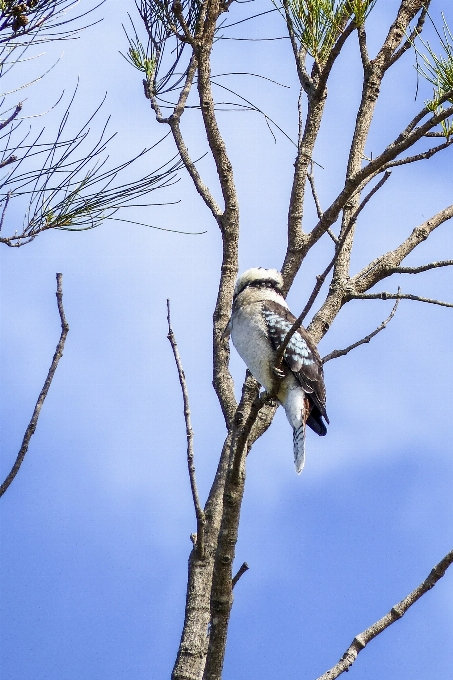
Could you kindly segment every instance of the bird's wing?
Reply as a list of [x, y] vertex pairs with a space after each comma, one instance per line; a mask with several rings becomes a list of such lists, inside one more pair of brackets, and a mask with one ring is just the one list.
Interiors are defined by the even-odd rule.
[[[309, 394], [322, 415], [328, 420], [325, 408], [326, 396], [322, 363], [321, 359], [315, 345], [304, 327], [299, 327], [292, 336], [285, 350], [284, 357], [285, 363], [297, 378], [305, 392]], [[275, 351], [282, 344], [288, 332], [296, 319], [290, 311], [275, 301], [265, 301], [263, 305], [263, 315], [268, 327]]]

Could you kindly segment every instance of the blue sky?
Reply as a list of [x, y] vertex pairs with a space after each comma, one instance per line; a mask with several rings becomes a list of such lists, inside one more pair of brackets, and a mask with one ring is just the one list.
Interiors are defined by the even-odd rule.
[[[182, 625], [189, 537], [195, 526], [185, 463], [185, 435], [179, 386], [166, 333], [166, 297], [171, 299], [173, 324], [186, 372], [192, 408], [197, 472], [201, 496], [206, 498], [224, 436], [222, 417], [211, 386], [211, 323], [221, 251], [218, 230], [184, 173], [176, 186], [150, 195], [154, 202], [182, 200], [179, 204], [131, 210], [124, 217], [166, 228], [208, 232], [200, 236], [183, 236], [116, 222], [82, 234], [47, 233], [22, 249], [1, 249], [1, 477], [11, 468], [60, 334], [55, 298], [55, 272], [63, 272], [64, 304], [70, 327], [66, 347], [23, 467], [1, 502], [1, 663], [3, 680], [144, 679], [169, 677]], [[452, 310], [402, 301], [394, 320], [372, 343], [325, 365], [330, 427], [326, 439], [308, 435], [306, 467], [299, 478], [293, 470], [291, 432], [282, 411], [250, 454], [236, 565], [246, 560], [251, 568], [236, 587], [224, 678], [315, 678], [337, 662], [353, 638], [421, 582], [452, 544]], [[46, 112], [64, 89], [66, 102], [81, 77], [74, 109], [74, 131], [108, 92], [103, 114], [118, 133], [111, 146], [111, 163], [120, 162], [155, 143], [163, 134], [143, 96], [141, 78], [118, 53], [127, 49], [121, 26], [134, 4], [110, 0], [97, 13], [105, 19], [76, 41], [46, 47], [47, 54], [23, 70], [23, 83], [47, 68], [65, 50], [59, 62], [43, 81], [28, 89], [24, 116]], [[223, 112], [218, 119], [233, 162], [241, 206], [240, 267], [282, 265], [294, 146], [278, 132], [276, 144], [259, 114]], [[399, 622], [364, 650], [351, 672], [356, 678], [415, 680], [449, 677], [453, 660], [453, 574], [449, 574]], [[451, 155], [448, 151], [423, 164], [398, 170], [361, 214], [352, 272], [399, 243], [418, 224], [452, 202]], [[298, 91], [288, 41], [250, 42], [223, 40], [216, 47], [212, 73], [245, 72], [265, 74], [289, 88], [245, 75], [219, 79], [257, 104], [291, 136], [296, 137]], [[340, 187], [360, 90], [358, 51], [353, 37], [332, 74], [325, 119], [315, 152], [317, 188], [324, 207]], [[413, 52], [408, 52], [385, 83], [367, 150], [377, 154], [432, 94], [422, 80], [417, 101]], [[347, 345], [373, 330], [389, 313], [392, 302], [358, 301], [347, 305], [320, 346], [321, 355]], [[382, 286], [451, 301], [451, 274], [446, 268]], [[288, 298], [293, 312], [301, 311], [315, 278], [331, 257], [328, 242], [307, 258]], [[452, 257], [452, 223], [445, 223], [406, 262], [416, 264]], [[275, 13], [224, 32], [233, 37], [284, 36], [284, 26]], [[368, 30], [372, 54], [383, 37], [399, 3], [379, 1], [372, 13]], [[196, 112], [186, 111], [182, 126], [194, 158], [208, 150]], [[131, 170], [131, 178], [145, 174], [175, 154], [169, 139]], [[231, 6], [230, 21], [258, 12], [258, 3]], [[204, 179], [218, 196], [212, 164], [206, 158], [198, 163]], [[63, 110], [58, 108], [31, 123], [51, 130]], [[453, 25], [449, 4], [434, 0], [431, 15], [439, 23], [441, 10]], [[239, 390], [245, 367], [232, 351], [232, 370]], [[307, 201], [306, 228], [314, 224], [314, 207]], [[21, 221], [21, 207], [12, 205], [9, 219]], [[218, 101], [226, 101], [226, 93], [216, 89]]]

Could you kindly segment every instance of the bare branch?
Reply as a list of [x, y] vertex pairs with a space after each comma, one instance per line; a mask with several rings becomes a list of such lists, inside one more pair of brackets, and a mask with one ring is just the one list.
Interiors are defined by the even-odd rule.
[[305, 64], [306, 62], [306, 51], [302, 46], [298, 46], [288, 6], [288, 0], [283, 0], [282, 4], [285, 12], [285, 18], [293, 52], [300, 84], [305, 92], [310, 95], [314, 92], [315, 87], [312, 79], [307, 72]]
[[[436, 97], [436, 102], [439, 107], [438, 112], [433, 114], [432, 107], [427, 106], [423, 107], [391, 145], [387, 147], [386, 151], [391, 148], [397, 146], [403, 142], [405, 142], [403, 150], [410, 147], [417, 141], [427, 134], [431, 129], [450, 116], [453, 111], [453, 107], [443, 110], [440, 105], [452, 99], [453, 93], [453, 88], [438, 97]], [[431, 112], [432, 118], [418, 128], [416, 127], [419, 122]]]
[[5, 198], [5, 200], [1, 215], [0, 222], [0, 233], [3, 226], [5, 216], [8, 205], [11, 198], [11, 192], [8, 192]]
[[[442, 144], [432, 148], [424, 152], [398, 160], [393, 161], [385, 164], [382, 168], [382, 170], [407, 164], [415, 162], [422, 160], [427, 160], [439, 152], [453, 144], [453, 139], [449, 139]], [[443, 133], [438, 136], [445, 137]]]
[[190, 677], [199, 679], [203, 673], [208, 640], [207, 634], [211, 617], [210, 604], [210, 596], [214, 559], [222, 517], [223, 505], [223, 489], [228, 468], [228, 464], [232, 437], [228, 435], [224, 443], [214, 481], [205, 507], [206, 523], [204, 534], [205, 544], [205, 560], [200, 560], [195, 549], [190, 553], [184, 622], [180, 643], [172, 675], [173, 680], [184, 680]]
[[358, 35], [359, 45], [362, 63], [364, 73], [367, 74], [370, 68], [370, 60], [368, 52], [367, 44], [366, 39], [366, 33], [364, 25], [358, 26]]
[[196, 480], [194, 461], [193, 440], [193, 432], [191, 424], [191, 416], [187, 386], [184, 372], [176, 340], [171, 326], [170, 307], [170, 302], [167, 298], [167, 311], [168, 333], [167, 337], [171, 345], [177, 368], [183, 399], [187, 441], [187, 460], [191, 489], [197, 523], [197, 528], [196, 549], [200, 559], [204, 559], [204, 537], [205, 515], [201, 507]]
[[399, 46], [411, 22], [421, 10], [422, 12], [422, 22], [420, 28], [422, 28], [425, 18], [423, 14], [424, 8], [428, 8], [430, 0], [401, 0], [396, 19], [391, 26], [387, 37], [382, 47], [376, 60], [381, 61], [383, 72], [389, 69], [402, 55], [410, 46], [410, 44], [406, 47], [407, 39], [401, 48], [401, 53], [399, 53]]
[[[296, 159], [288, 215], [288, 243], [284, 261], [281, 269], [284, 281], [284, 292], [287, 293], [301, 265], [304, 256], [309, 249], [308, 245], [310, 238], [304, 232], [302, 228], [307, 170], [312, 158], [313, 151], [320, 127], [327, 95], [327, 89], [326, 84], [335, 61], [339, 55], [347, 39], [355, 29], [354, 22], [350, 22], [341, 33], [329, 54], [325, 64], [321, 67], [315, 62], [319, 71], [315, 76], [312, 71], [311, 85], [307, 83], [304, 75], [301, 71], [297, 50], [295, 54], [301, 84], [308, 96], [308, 110], [303, 135], [299, 135], [298, 152]], [[289, 13], [285, 7], [287, 22], [292, 23]], [[323, 232], [327, 231], [333, 222], [331, 222]], [[302, 52], [303, 60], [305, 60], [305, 52]]]
[[443, 306], [444, 307], [453, 308], [453, 303], [445, 302], [438, 300], [432, 299], [410, 294], [398, 293], [378, 292], [380, 293], [368, 294], [352, 294], [348, 295], [348, 299], [369, 299], [392, 300], [390, 299], [398, 300], [405, 299]]
[[[322, 274], [316, 276], [316, 282], [311, 294], [302, 312], [292, 325], [278, 349], [275, 358], [275, 366], [276, 378], [281, 369], [284, 353], [292, 337], [300, 326], [312, 307], [317, 297], [326, 278], [336, 262], [341, 252], [342, 247], [350, 231], [355, 223], [355, 219], [351, 219], [347, 228], [337, 245], [334, 256]], [[276, 382], [274, 388], [274, 392], [278, 392], [278, 382]]]
[[[225, 481], [223, 493], [223, 510], [213, 572], [210, 604], [211, 608], [211, 623], [206, 664], [203, 676], [204, 680], [217, 680], [221, 677], [228, 627], [232, 604], [232, 565], [234, 560], [240, 514], [245, 485], [245, 465], [248, 446], [247, 438], [252, 426], [251, 412], [253, 411], [255, 419], [258, 413], [259, 395], [259, 385], [248, 371], [243, 386], [241, 398], [234, 420], [231, 442], [230, 465]], [[239, 475], [234, 468], [236, 456], [236, 451], [240, 451]]]
[[[382, 153], [379, 161], [373, 168], [373, 162], [362, 168], [365, 147], [383, 79], [388, 68], [391, 57], [400, 44], [407, 27], [423, 6], [423, 0], [402, 0], [395, 19], [390, 27], [385, 40], [375, 59], [368, 63], [364, 51], [364, 33], [360, 37], [362, 58], [365, 62], [361, 99], [348, 160], [345, 185], [342, 198], [337, 199], [324, 214], [323, 218], [312, 231], [307, 240], [305, 247], [307, 252], [326, 230], [338, 217], [341, 211], [343, 212], [340, 237], [342, 237], [360, 200], [360, 192], [363, 187], [383, 164]], [[350, 260], [355, 230], [353, 226], [336, 263], [333, 278], [335, 282], [340, 281], [349, 275]], [[328, 217], [332, 208], [333, 222]], [[384, 162], [392, 160], [398, 153], [391, 158], [386, 158]], [[325, 223], [320, 232], [319, 225]]]
[[416, 26], [411, 33], [405, 42], [395, 53], [392, 57], [389, 63], [389, 66], [392, 66], [409, 48], [413, 46], [414, 41], [417, 36], [421, 34], [426, 18], [431, 0], [426, 0], [425, 4], [422, 9], [421, 13]]
[[11, 164], [17, 161], [18, 159], [18, 157], [17, 156], [13, 154], [3, 161], [0, 162], [0, 168], [6, 167], [6, 166]]
[[[193, 45], [194, 38], [185, 20], [184, 15], [182, 9], [182, 4], [180, 0], [174, 0], [172, 7], [174, 14], [183, 30], [184, 36], [184, 40], [188, 43]], [[181, 39], [179, 35], [177, 36]]]
[[214, 321], [213, 336], [213, 383], [228, 429], [232, 426], [237, 403], [235, 398], [233, 381], [229, 369], [229, 348], [227, 340], [222, 335], [228, 322], [238, 270], [239, 206], [232, 165], [216, 119], [215, 105], [212, 93], [210, 59], [216, 28], [216, 21], [223, 10], [218, 0], [206, 4], [206, 16], [202, 29], [203, 36], [197, 52], [198, 66], [198, 75], [197, 84], [202, 117], [208, 142], [215, 165], [224, 203], [224, 210], [221, 216], [216, 219], [222, 235], [223, 248], [221, 272], [217, 299], [213, 317]]
[[380, 634], [391, 625], [397, 621], [407, 612], [409, 608], [435, 585], [445, 574], [447, 569], [453, 562], [453, 549], [433, 568], [427, 578], [405, 598], [396, 605], [383, 617], [364, 631], [355, 637], [351, 644], [337, 664], [316, 680], [333, 680], [351, 667], [360, 652], [365, 648], [368, 643]]
[[361, 345], [369, 343], [371, 339], [384, 329], [391, 320], [395, 314], [400, 301], [398, 298], [390, 314], [374, 331], [357, 342], [352, 344], [346, 348], [341, 350], [335, 350], [330, 353], [321, 359], [323, 364], [333, 359], [347, 355], [351, 351]]
[[216, 220], [218, 222], [222, 216], [222, 212], [208, 188], [203, 182], [197, 169], [194, 163], [190, 157], [188, 149], [184, 141], [180, 128], [179, 118], [170, 119], [170, 125], [175, 143], [181, 158], [194, 184], [197, 191], [202, 198]]
[[[316, 189], [314, 177], [313, 172], [313, 163], [311, 163], [307, 172], [307, 177], [309, 181], [318, 216], [318, 219], [322, 219], [323, 214], [320, 203], [318, 195]], [[338, 239], [331, 229], [330, 227], [326, 230], [331, 239], [336, 243], [338, 243]]]
[[245, 561], [241, 566], [237, 573], [233, 578], [232, 581], [232, 588], [234, 588], [237, 583], [242, 576], [249, 568], [248, 564]]
[[22, 109], [23, 107], [23, 103], [19, 102], [16, 106], [13, 112], [7, 119], [3, 120], [0, 124], [0, 130], [4, 129], [4, 128], [16, 118]]
[[312, 194], [315, 204], [317, 212], [318, 219], [322, 219], [323, 213], [320, 204], [319, 198], [316, 190], [313, 173], [312, 166], [311, 164], [307, 172], [307, 177], [311, 186]]
[[[233, 483], [238, 484], [244, 459], [248, 452], [246, 449], [248, 443], [248, 439], [259, 412], [265, 402], [258, 394], [250, 405], [247, 399], [243, 399], [238, 406], [235, 417], [235, 421], [236, 437], [233, 438], [232, 448], [234, 455], [232, 465], [232, 477]], [[248, 415], [244, 423], [244, 411], [249, 408]], [[252, 378], [251, 373], [247, 370], [247, 376], [249, 380]], [[244, 394], [249, 394], [245, 390]]]
[[[380, 189], [390, 176], [391, 172], [386, 172], [379, 182], [370, 191], [350, 218], [349, 223], [342, 236], [337, 242], [336, 250], [334, 256], [322, 274], [316, 277], [317, 281], [309, 298], [301, 314], [296, 320], [286, 335], [284, 340], [277, 350], [275, 361], [275, 368], [276, 372], [280, 371], [285, 351], [292, 337], [300, 326], [312, 307], [316, 299], [327, 276], [336, 263], [342, 251], [343, 246], [350, 232], [354, 227], [357, 217], [375, 193]], [[278, 389], [277, 383], [275, 388]]]
[[391, 275], [404, 259], [411, 252], [421, 243], [428, 238], [437, 227], [453, 217], [453, 205], [450, 205], [420, 225], [414, 228], [408, 238], [403, 241], [397, 248], [376, 258], [353, 277], [337, 281], [334, 287], [329, 290], [329, 294], [320, 309], [315, 315], [307, 328], [315, 342], [319, 341], [327, 331], [336, 315], [344, 304], [355, 297], [352, 296], [363, 294], [383, 279]]
[[[453, 114], [453, 106], [439, 113], [434, 115], [425, 123], [419, 127], [415, 127], [416, 122], [428, 114], [429, 110], [425, 108], [416, 116], [402, 133], [378, 156], [347, 180], [343, 189], [330, 206], [324, 213], [322, 218], [308, 235], [304, 245], [304, 253], [308, 251], [337, 219], [341, 211], [347, 202], [367, 181], [401, 153], [412, 146], [430, 130], [443, 120]], [[441, 98], [445, 101], [453, 96], [453, 90]]]
[[357, 293], [364, 293], [375, 285], [381, 280], [393, 274], [395, 269], [399, 267], [400, 263], [421, 243], [428, 238], [433, 231], [442, 224], [453, 217], [453, 204], [452, 204], [427, 220], [422, 224], [414, 228], [411, 234], [395, 249], [380, 256], [374, 260], [365, 267], [348, 282], [352, 292]]
[[169, 117], [163, 117], [155, 95], [153, 91], [154, 84], [144, 79], [145, 95], [150, 101], [151, 106], [155, 113], [157, 122], [169, 125], [177, 148], [182, 161], [192, 180], [197, 191], [217, 221], [221, 218], [222, 212], [208, 188], [203, 182], [197, 169], [195, 164], [191, 158], [180, 129], [180, 120], [184, 111], [198, 65], [197, 57], [193, 54], [190, 61], [186, 76], [185, 82], [179, 96], [178, 101]]
[[444, 261], [440, 261], [416, 267], [395, 267], [389, 270], [389, 274], [416, 274], [433, 269], [441, 267], [452, 266], [453, 264], [453, 260], [446, 260]]
[[348, 38], [354, 31], [356, 27], [354, 22], [352, 20], [345, 28], [340, 35], [337, 41], [330, 52], [325, 64], [321, 71], [317, 88], [320, 92], [324, 90], [334, 64], [345, 44]]
[[46, 398], [64, 348], [65, 343], [69, 328], [64, 311], [62, 299], [62, 273], [56, 273], [57, 285], [57, 290], [56, 295], [58, 308], [61, 324], [61, 334], [43, 387], [41, 391], [36, 404], [30, 421], [25, 433], [22, 444], [15, 462], [10, 472], [0, 487], [0, 497], [5, 493], [17, 474], [28, 450], [29, 443], [36, 429], [40, 413], [43, 405]]
[[365, 197], [362, 201], [359, 206], [351, 217], [351, 221], [355, 222], [358, 216], [362, 211], [367, 204], [375, 193], [384, 185], [391, 175], [391, 171], [387, 171], [381, 179], [370, 191]]
[[186, 78], [184, 85], [181, 90], [177, 103], [172, 114], [171, 119], [176, 118], [180, 119], [185, 109], [186, 103], [191, 89], [198, 64], [197, 59], [195, 54], [192, 54], [187, 71]]

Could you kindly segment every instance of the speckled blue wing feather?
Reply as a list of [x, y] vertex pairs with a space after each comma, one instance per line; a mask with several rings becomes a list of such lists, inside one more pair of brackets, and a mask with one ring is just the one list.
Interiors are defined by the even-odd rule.
[[[319, 410], [320, 414], [328, 421], [325, 406], [326, 398], [322, 362], [316, 347], [303, 327], [300, 327], [292, 336], [285, 351], [284, 358], [285, 363], [297, 378], [305, 392], [310, 396], [313, 403]], [[296, 318], [288, 309], [273, 301], [265, 301], [263, 305], [263, 313], [275, 350], [281, 345]], [[325, 434], [325, 427], [321, 420], [316, 418], [317, 423], [308, 421], [309, 426], [321, 435]]]

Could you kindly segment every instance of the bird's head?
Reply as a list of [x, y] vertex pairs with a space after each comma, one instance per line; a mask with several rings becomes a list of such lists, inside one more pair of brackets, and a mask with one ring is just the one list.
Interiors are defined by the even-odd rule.
[[238, 279], [235, 285], [234, 296], [235, 299], [246, 287], [265, 288], [269, 288], [275, 290], [278, 294], [282, 295], [283, 279], [281, 273], [275, 269], [268, 269], [257, 267], [245, 271]]

